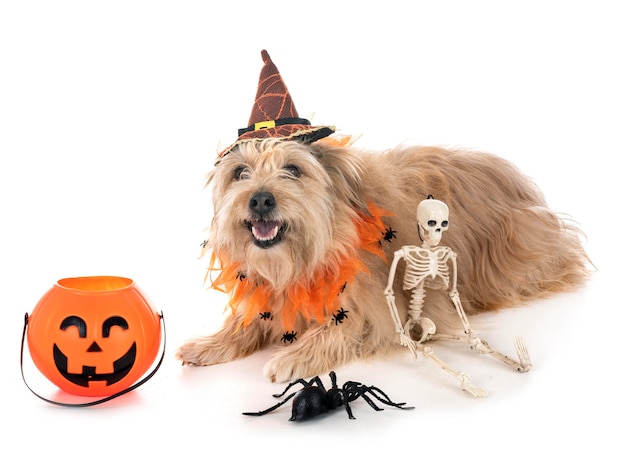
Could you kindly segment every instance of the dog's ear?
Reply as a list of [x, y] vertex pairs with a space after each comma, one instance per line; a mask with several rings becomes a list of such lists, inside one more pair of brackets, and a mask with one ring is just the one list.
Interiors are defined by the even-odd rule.
[[228, 167], [225, 163], [228, 161], [221, 161], [216, 163], [212, 169], [205, 175], [205, 189], [212, 188], [213, 192], [220, 195], [224, 194], [226, 188], [232, 179], [232, 175], [228, 175]]
[[350, 148], [328, 145], [324, 142], [316, 142], [311, 145], [313, 153], [326, 170], [333, 184], [334, 190], [338, 198], [358, 211], [367, 213], [367, 204], [362, 194], [362, 180], [363, 164], [359, 157]]

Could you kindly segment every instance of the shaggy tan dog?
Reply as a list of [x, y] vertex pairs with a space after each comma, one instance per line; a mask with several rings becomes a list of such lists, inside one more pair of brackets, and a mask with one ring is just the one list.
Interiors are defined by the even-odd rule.
[[[313, 143], [270, 139], [243, 143], [219, 161], [209, 177], [214, 205], [214, 216], [207, 245], [215, 265], [223, 269], [211, 274], [214, 286], [230, 293], [232, 310], [221, 330], [212, 336], [193, 338], [178, 349], [177, 358], [189, 365], [211, 365], [239, 359], [271, 344], [278, 348], [263, 370], [272, 381], [281, 382], [323, 374], [352, 360], [382, 357], [391, 351], [402, 351], [384, 294], [389, 272], [389, 262], [400, 246], [420, 244], [416, 223], [416, 205], [430, 194], [449, 205], [450, 225], [441, 242], [457, 253], [459, 294], [468, 315], [508, 307], [576, 287], [586, 278], [588, 261], [575, 226], [549, 210], [538, 188], [511, 163], [490, 154], [430, 147], [405, 147], [380, 153], [364, 152], [326, 139]], [[436, 324], [438, 333], [459, 328], [460, 322], [445, 290], [427, 290], [422, 313]], [[410, 292], [402, 292], [403, 266], [400, 262], [394, 288], [399, 312], [405, 322]]]

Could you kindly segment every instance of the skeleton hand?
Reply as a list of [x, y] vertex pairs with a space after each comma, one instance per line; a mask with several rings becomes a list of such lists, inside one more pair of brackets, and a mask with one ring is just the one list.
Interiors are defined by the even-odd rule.
[[415, 342], [408, 336], [403, 332], [399, 332], [400, 340], [401, 345], [408, 347], [411, 352], [416, 359], [417, 357], [417, 346]]

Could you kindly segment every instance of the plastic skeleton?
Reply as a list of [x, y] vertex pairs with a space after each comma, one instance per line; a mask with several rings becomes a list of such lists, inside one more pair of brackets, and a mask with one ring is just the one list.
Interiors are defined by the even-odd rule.
[[[460, 380], [462, 389], [477, 397], [487, 396], [486, 392], [472, 383], [467, 375], [452, 368], [438, 358], [431, 347], [424, 344], [428, 340], [442, 339], [466, 342], [471, 348], [483, 354], [488, 354], [518, 371], [523, 372], [530, 370], [531, 362], [524, 340], [518, 336], [515, 340], [515, 347], [520, 361], [514, 360], [494, 350], [472, 330], [460, 300], [456, 285], [457, 281], [456, 253], [446, 246], [438, 246], [443, 234], [448, 228], [449, 211], [447, 205], [429, 195], [427, 199], [420, 202], [417, 208], [417, 221], [418, 233], [423, 242], [422, 246], [405, 246], [395, 252], [385, 293], [401, 344], [409, 349], [417, 359], [418, 351]], [[425, 294], [425, 288], [447, 290], [464, 328], [464, 335], [455, 335], [437, 334], [435, 324], [426, 317], [422, 317], [422, 310]], [[412, 290], [412, 295], [409, 303], [408, 318], [403, 328], [395, 302], [393, 284], [398, 263], [402, 257], [406, 264], [403, 286], [403, 290]], [[422, 332], [417, 341], [411, 338], [411, 331], [416, 325], [420, 325]]]

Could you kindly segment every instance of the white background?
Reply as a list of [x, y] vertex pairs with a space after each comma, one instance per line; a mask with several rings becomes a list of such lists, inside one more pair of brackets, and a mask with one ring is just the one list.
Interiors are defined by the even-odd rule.
[[[595, 1], [457, 2], [347, 2], [319, 0], [315, 2], [7, 1], [0, 5], [0, 303], [3, 313], [0, 347], [2, 411], [0, 455], [119, 457], [207, 457], [218, 454], [283, 458], [402, 454], [413, 456], [495, 458], [569, 456], [617, 457], [623, 454], [623, 308], [623, 174], [625, 113], [624, 16], [619, 2]], [[360, 137], [357, 147], [384, 149], [403, 143], [450, 145], [486, 150], [512, 160], [542, 188], [551, 207], [575, 219], [588, 236], [585, 245], [598, 271], [580, 291], [474, 319], [474, 327], [495, 347], [509, 353], [516, 333], [526, 338], [536, 367], [523, 376], [464, 348], [441, 348], [441, 354], [491, 394], [475, 400], [459, 390], [454, 380], [427, 361], [407, 358], [356, 364], [336, 369], [341, 383], [349, 379], [379, 386], [394, 399], [416, 406], [414, 411], [372, 411], [363, 400], [352, 403], [356, 421], [339, 411], [304, 424], [289, 423], [290, 406], [260, 418], [246, 418], [239, 413], [269, 407], [283, 386], [270, 384], [260, 373], [269, 352], [228, 364], [205, 368], [181, 368], [172, 355], [184, 339], [218, 328], [225, 299], [203, 287], [205, 260], [198, 260], [199, 246], [210, 218], [209, 196], [202, 186], [218, 150], [235, 140], [237, 129], [247, 124], [262, 63], [259, 51], [267, 48], [289, 88], [300, 115]], [[104, 274], [132, 277], [165, 315], [168, 337], [165, 362], [155, 377], [138, 390], [107, 404], [85, 409], [58, 408], [33, 397], [20, 378], [19, 357], [23, 318], [58, 278]], [[62, 397], [30, 364], [26, 369], [30, 383], [45, 397]]]

